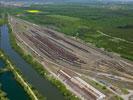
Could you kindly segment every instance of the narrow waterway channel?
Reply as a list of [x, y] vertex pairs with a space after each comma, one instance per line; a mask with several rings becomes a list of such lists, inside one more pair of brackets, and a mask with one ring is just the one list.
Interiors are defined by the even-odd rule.
[[[15, 80], [14, 75], [10, 72], [2, 72], [4, 73], [0, 73], [0, 84], [2, 84], [2, 87], [1, 87], [3, 91], [7, 93], [7, 97], [11, 100], [30, 100], [29, 96], [28, 95], [24, 90], [22, 86]], [[0, 69], [7, 67], [5, 66], [5, 62], [4, 61], [0, 59]]]
[[24, 61], [24, 59], [16, 52], [11, 48], [11, 44], [10, 43], [8, 29], [7, 25], [3, 25], [0, 29], [1, 29], [1, 35], [0, 46], [3, 51], [10, 57], [11, 60], [12, 58], [13, 63], [16, 64], [17, 68], [21, 71], [23, 75], [30, 84], [34, 87], [43, 95], [48, 99], [46, 100], [64, 100], [64, 96], [61, 94], [59, 90], [48, 81], [41, 76], [33, 69], [31, 65]]

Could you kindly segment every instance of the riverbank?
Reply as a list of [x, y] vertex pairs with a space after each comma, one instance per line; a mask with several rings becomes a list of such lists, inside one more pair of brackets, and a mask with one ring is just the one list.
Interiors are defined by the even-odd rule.
[[3, 91], [2, 92], [1, 85], [0, 83], [0, 100], [9, 100], [6, 93]]
[[16, 65], [13, 65], [9, 58], [2, 52], [0, 50], [0, 58], [4, 60], [5, 62], [6, 60], [6, 64], [7, 66], [13, 74], [14, 74], [15, 78], [18, 82], [24, 89], [30, 97], [31, 99], [32, 100], [45, 100], [45, 98], [43, 98], [35, 89], [34, 90], [30, 84], [29, 85], [27, 81], [26, 83], [26, 81], [23, 77], [21, 73], [20, 74], [19, 70], [17, 70], [14, 66]]
[[[0, 100], [9, 100], [8, 96], [7, 98], [7, 93], [4, 92], [1, 87], [2, 87], [2, 84], [0, 82]], [[0, 74], [4, 72], [6, 72], [2, 69], [0, 69]], [[0, 27], [3, 23], [3, 20], [1, 24], [1, 20], [3, 19], [0, 19]], [[1, 55], [1, 54], [0, 53], [0, 55]], [[2, 65], [2, 67], [3, 67], [3, 66]]]

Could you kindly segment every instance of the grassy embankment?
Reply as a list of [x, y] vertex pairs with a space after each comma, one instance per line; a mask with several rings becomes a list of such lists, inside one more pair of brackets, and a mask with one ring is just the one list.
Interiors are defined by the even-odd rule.
[[0, 100], [10, 100], [7, 98], [7, 94], [3, 91], [1, 89], [1, 83], [0, 85]]
[[0, 18], [0, 26], [4, 24], [5, 23], [4, 19]]
[[46, 5], [42, 6], [34, 6], [26, 9], [33, 9], [33, 8], [38, 10], [42, 12], [40, 13], [31, 13], [25, 12], [21, 13], [19, 17], [37, 24], [40, 24], [54, 29], [67, 35], [69, 35], [80, 39], [86, 42], [87, 43], [91, 43], [97, 47], [102, 48], [110, 52], [114, 52], [120, 54], [120, 56], [126, 58], [130, 60], [133, 60], [133, 34], [133, 16], [132, 9], [130, 9], [131, 6], [128, 7], [123, 5], [116, 5], [116, 8], [110, 8], [113, 6], [108, 5], [107, 7], [105, 4], [103, 8], [103, 5], [97, 6], [99, 5], [94, 6], [86, 5]]
[[9, 100], [6, 93], [3, 91], [2, 90], [1, 86], [2, 88], [2, 84], [0, 84], [0, 100]]
[[31, 55], [24, 53], [25, 52], [21, 49], [22, 48], [17, 45], [15, 36], [14, 36], [10, 27], [9, 25], [9, 27], [10, 38], [11, 44], [13, 49], [21, 55], [23, 59], [25, 59], [26, 62], [32, 65], [33, 68], [37, 70], [36, 71], [46, 79], [52, 83], [50, 84], [52, 84], [57, 87], [64, 96], [66, 100], [79, 100], [79, 98], [77, 97], [71, 92], [67, 89], [65, 85], [58, 80], [54, 78], [54, 77], [49, 75], [49, 72], [45, 69], [44, 68], [39, 62], [34, 59], [33, 58]]
[[5, 19], [1, 17], [0, 18], [0, 26], [6, 23], [6, 19]]

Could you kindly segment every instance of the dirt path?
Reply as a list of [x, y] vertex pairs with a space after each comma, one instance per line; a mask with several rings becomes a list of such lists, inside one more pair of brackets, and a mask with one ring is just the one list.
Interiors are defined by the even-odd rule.
[[122, 41], [132, 44], [133, 44], [133, 42], [125, 40], [126, 39], [123, 39], [116, 37], [108, 35], [98, 30], [97, 32], [100, 33], [100, 34], [111, 38]]

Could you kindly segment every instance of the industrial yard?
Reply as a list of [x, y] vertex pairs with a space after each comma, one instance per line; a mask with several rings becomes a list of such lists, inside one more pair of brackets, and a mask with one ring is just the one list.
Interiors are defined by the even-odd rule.
[[[133, 62], [124, 59], [119, 57], [118, 55], [113, 53], [109, 53], [99, 48], [97, 48], [91, 45], [92, 44], [87, 44], [78, 39], [74, 37], [70, 37], [58, 32], [48, 28], [31, 23], [28, 22], [21, 19], [20, 19], [10, 16], [9, 18], [9, 22], [13, 31], [13, 33], [17, 39], [18, 45], [20, 45], [27, 53], [32, 55], [39, 61], [43, 64], [45, 68], [49, 70], [53, 73], [64, 83], [76, 94], [80, 97], [86, 100], [103, 100], [107, 98], [106, 96], [107, 96], [105, 92], [104, 91], [100, 91], [94, 87], [88, 84], [88, 80], [94, 80], [103, 85], [104, 85], [113, 93], [120, 96], [124, 94], [122, 90], [123, 88], [131, 91], [130, 98], [133, 94], [132, 95], [133, 86]], [[125, 97], [124, 95], [123, 98]]]

